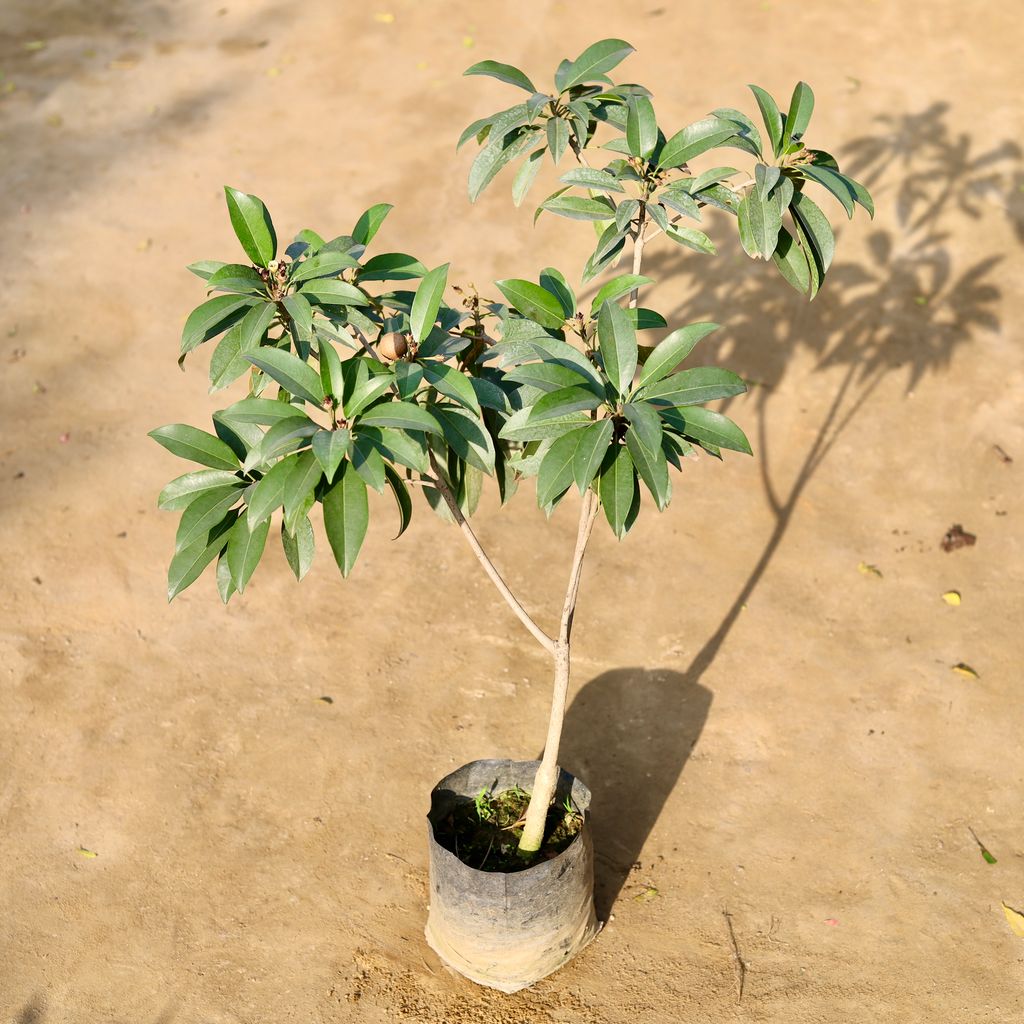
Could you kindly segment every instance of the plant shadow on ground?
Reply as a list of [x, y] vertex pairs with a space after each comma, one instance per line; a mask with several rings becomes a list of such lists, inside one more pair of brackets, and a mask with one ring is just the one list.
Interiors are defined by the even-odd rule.
[[[41, 993], [37, 992], [12, 1019], [12, 1024], [45, 1024], [47, 1017], [47, 1006], [46, 999]], [[171, 1001], [153, 1020], [153, 1024], [171, 1024], [177, 1013], [176, 1001]]]
[[[752, 266], [737, 283], [736, 267], [748, 263], [732, 235], [713, 262], [657, 251], [643, 269], [653, 280], [688, 286], [688, 298], [666, 316], [672, 325], [701, 320], [714, 310], [729, 310], [727, 328], [708, 339], [701, 362], [730, 365], [753, 384], [744, 426], [753, 419], [752, 441], [773, 523], [762, 549], [720, 623], [682, 672], [626, 669], [605, 673], [583, 687], [566, 714], [563, 762], [594, 786], [598, 912], [607, 917], [678, 779], [707, 717], [712, 693], [700, 684], [785, 537], [796, 507], [824, 460], [889, 374], [902, 372], [908, 393], [927, 375], [948, 368], [955, 349], [969, 344], [978, 329], [997, 331], [1000, 293], [993, 276], [1003, 256], [995, 252], [963, 267], [949, 223], [951, 213], [978, 219], [986, 202], [1003, 209], [1021, 234], [1016, 198], [1021, 178], [1021, 148], [1008, 140], [974, 155], [970, 138], [949, 128], [947, 104], [935, 103], [919, 113], [880, 117], [880, 131], [851, 142], [840, 163], [870, 188], [884, 220], [896, 222], [897, 230], [870, 229], [868, 261], [834, 263], [820, 295], [811, 304], [787, 288], [772, 267]], [[771, 435], [768, 418], [772, 397], [797, 350], [811, 350], [817, 371], [838, 371], [838, 381], [796, 471], [783, 481], [773, 463], [776, 449], [792, 442]], [[614, 831], [600, 812], [609, 806], [618, 808]]]

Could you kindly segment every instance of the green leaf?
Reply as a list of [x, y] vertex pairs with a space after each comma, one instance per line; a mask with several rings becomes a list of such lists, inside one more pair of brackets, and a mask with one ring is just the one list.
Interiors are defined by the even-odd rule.
[[352, 465], [367, 484], [379, 493], [383, 492], [386, 482], [384, 461], [376, 446], [370, 438], [360, 435], [354, 439], [351, 453], [349, 457]]
[[650, 309], [640, 307], [636, 308], [627, 308], [625, 311], [635, 329], [640, 330], [659, 329], [667, 326], [665, 319], [660, 313]]
[[400, 515], [400, 528], [394, 539], [398, 539], [406, 530], [411, 520], [413, 511], [412, 500], [407, 487], [403, 480], [392, 466], [385, 464], [385, 471], [387, 482], [391, 489], [397, 503]]
[[298, 396], [318, 406], [322, 405], [325, 397], [319, 373], [293, 353], [279, 349], [265, 347], [247, 355], [248, 360], [266, 373], [286, 390], [289, 394]]
[[[368, 428], [373, 431], [372, 436], [377, 440], [384, 458], [425, 474], [430, 471], [426, 441], [421, 435], [411, 435], [397, 429], [387, 428]], [[364, 428], [363, 434], [368, 433]]]
[[741, 112], [732, 108], [718, 108], [710, 113], [723, 120], [731, 122], [736, 132], [736, 138], [729, 141], [727, 145], [737, 148], [752, 155], [756, 158], [761, 159], [763, 154], [760, 134], [751, 119]]
[[183, 328], [179, 356], [179, 366], [183, 361], [185, 356], [205, 341], [222, 333], [243, 317], [248, 309], [258, 301], [255, 297], [240, 297], [233, 295], [221, 295], [206, 301], [192, 311]]
[[739, 235], [742, 247], [753, 258], [770, 258], [775, 251], [782, 222], [783, 210], [777, 196], [773, 195], [767, 200], [762, 199], [755, 189], [744, 197], [739, 209]]
[[827, 167], [809, 164], [805, 164], [798, 169], [807, 178], [821, 184], [838, 199], [852, 220], [854, 210], [854, 202], [857, 198], [857, 194], [849, 179]]
[[207, 565], [222, 551], [228, 542], [228, 533], [236, 521], [237, 516], [236, 512], [229, 512], [223, 521], [211, 530], [207, 537], [203, 537], [175, 554], [171, 561], [168, 572], [168, 601], [172, 600], [198, 578]]
[[541, 396], [530, 406], [530, 420], [535, 422], [562, 417], [570, 413], [595, 409], [605, 401], [604, 397], [597, 395], [588, 387], [571, 386], [547, 393]]
[[392, 401], [371, 408], [365, 411], [360, 418], [359, 424], [383, 427], [393, 427], [420, 432], [442, 434], [441, 427], [436, 419], [428, 412], [419, 406], [410, 402]]
[[573, 460], [573, 478], [581, 494], [583, 494], [594, 478], [605, 457], [613, 437], [614, 425], [610, 417], [588, 424], [579, 439]]
[[800, 80], [793, 92], [789, 109], [785, 119], [785, 136], [783, 140], [783, 146], [801, 138], [806, 130], [814, 108], [814, 96], [810, 86]]
[[591, 305], [590, 317], [596, 316], [605, 302], [616, 300], [634, 289], [648, 283], [652, 283], [652, 279], [641, 275], [624, 274], [614, 278], [601, 287], [595, 296]]
[[740, 428], [724, 415], [699, 407], [688, 407], [684, 409], [662, 410], [662, 418], [685, 436], [702, 444], [706, 442], [714, 446], [728, 449], [752, 455], [749, 443]]
[[488, 76], [519, 87], [532, 94], [537, 92], [536, 88], [528, 77], [516, 67], [491, 60], [487, 60], [474, 64], [463, 72], [463, 76], [479, 75]]
[[[776, 248], [772, 256], [773, 261], [785, 280], [801, 293], [806, 294], [812, 287], [811, 269], [807, 255], [783, 226], [780, 230]], [[814, 297], [812, 292], [810, 298]]]
[[263, 202], [256, 197], [230, 187], [225, 186], [225, 195], [232, 227], [243, 249], [254, 264], [265, 268], [276, 255], [277, 241], [276, 234], [269, 214]]
[[774, 166], [769, 166], [758, 162], [755, 168], [755, 183], [758, 194], [762, 201], [767, 199], [772, 189], [778, 181], [781, 175], [781, 168]]
[[394, 385], [394, 375], [390, 372], [372, 375], [356, 386], [351, 395], [345, 400], [344, 405], [346, 416], [351, 419], [357, 416], [367, 407]]
[[413, 300], [409, 319], [411, 332], [415, 341], [421, 344], [435, 323], [447, 280], [449, 265], [446, 263], [428, 272], [423, 278], [418, 287]]
[[650, 157], [658, 140], [658, 128], [653, 106], [648, 98], [640, 96], [630, 96], [627, 105], [626, 137], [630, 155], [646, 160]]
[[676, 226], [665, 233], [669, 239], [679, 244], [705, 254], [715, 255], [717, 251], [713, 243], [707, 234], [700, 230]]
[[370, 300], [359, 288], [352, 284], [333, 278], [320, 278], [304, 283], [299, 294], [315, 305], [363, 307], [370, 305]]
[[338, 467], [351, 448], [351, 432], [345, 428], [339, 428], [331, 431], [322, 430], [313, 436], [312, 443], [312, 451], [323, 469], [328, 483], [333, 482]]
[[[505, 144], [504, 136], [496, 136], [492, 128], [492, 138], [497, 139], [482, 148], [471, 166], [468, 182], [469, 199], [474, 202], [502, 168], [515, 159], [538, 141], [538, 129], [524, 129]], [[521, 117], [525, 118], [525, 104]]]
[[350, 574], [354, 566], [368, 527], [369, 514], [366, 485], [350, 462], [343, 462], [335, 481], [323, 495], [323, 514], [327, 537], [335, 559], [344, 578]]
[[478, 416], [482, 415], [480, 405], [472, 385], [468, 377], [453, 366], [438, 362], [428, 362], [423, 364], [424, 375], [429, 383], [440, 393], [471, 410]]
[[242, 467], [247, 471], [257, 466], [266, 465], [272, 459], [308, 445], [311, 437], [320, 429], [318, 425], [293, 406], [289, 406], [295, 414], [277, 422], [267, 431], [258, 447], [252, 450]]
[[492, 474], [494, 470], [495, 453], [492, 439], [481, 421], [464, 409], [453, 406], [434, 406], [433, 413], [442, 428], [444, 436], [452, 450], [464, 461], [488, 474]]
[[295, 418], [299, 413], [295, 406], [277, 400], [258, 398], [246, 398], [237, 402], [215, 414], [216, 417], [249, 424], [272, 425], [282, 420]]
[[568, 144], [569, 136], [569, 125], [562, 117], [550, 117], [546, 123], [546, 134], [548, 142], [548, 149], [553, 163], [557, 164], [563, 155]]
[[307, 334], [312, 331], [313, 316], [311, 307], [306, 296], [299, 292], [288, 296], [283, 300], [283, 304], [294, 322]]
[[662, 450], [659, 425], [658, 445], [651, 449], [637, 430], [631, 429], [625, 434], [625, 442], [633, 464], [654, 498], [659, 511], [663, 511], [670, 501], [671, 495], [671, 484], [669, 479], [667, 458]]
[[320, 339], [318, 344], [320, 361], [319, 368], [321, 384], [325, 397], [330, 397], [335, 404], [340, 403], [344, 394], [344, 374], [340, 357], [331, 342], [325, 339]]
[[564, 92], [579, 84], [601, 78], [605, 73], [613, 69], [627, 56], [635, 50], [628, 42], [617, 39], [606, 39], [595, 43], [588, 47], [572, 62], [558, 87], [560, 92]]
[[566, 317], [561, 301], [558, 297], [539, 285], [522, 279], [507, 279], [494, 282], [512, 307], [516, 309], [524, 316], [546, 328], [559, 329], [563, 327]]
[[200, 260], [186, 266], [187, 270], [204, 280], [208, 280], [217, 270], [227, 265], [224, 261], [210, 260]]
[[401, 280], [421, 278], [428, 272], [426, 266], [412, 256], [401, 253], [386, 253], [374, 257], [367, 261], [359, 273], [359, 280], [363, 282], [381, 280]]
[[589, 378], [585, 378], [575, 369], [553, 362], [537, 362], [520, 365], [505, 373], [505, 381], [521, 384], [548, 392], [553, 392], [563, 388], [585, 386], [590, 384]]
[[657, 196], [658, 201], [666, 207], [681, 215], [690, 217], [696, 220], [701, 220], [700, 208], [695, 200], [686, 192], [681, 189], [663, 189]]
[[565, 434], [554, 441], [541, 462], [537, 478], [537, 499], [539, 507], [543, 508], [552, 502], [573, 484], [573, 464], [578, 445], [586, 431], [586, 427]]
[[794, 216], [807, 236], [817, 256], [822, 268], [822, 273], [827, 272], [833, 260], [835, 245], [834, 233], [826, 217], [817, 205], [802, 192], [796, 192], [793, 197], [791, 208]]
[[241, 490], [233, 484], [204, 491], [197, 495], [185, 509], [180, 520], [175, 541], [175, 553], [194, 544], [201, 539], [205, 540], [211, 529], [223, 520], [227, 512], [238, 503], [241, 497]]
[[719, 325], [709, 322], [700, 322], [675, 330], [660, 342], [646, 360], [639, 381], [641, 387], [657, 381], [668, 375], [681, 362], [687, 357], [697, 343], [710, 333], [717, 329]]
[[621, 396], [629, 391], [638, 361], [638, 350], [635, 332], [627, 314], [614, 302], [606, 302], [601, 306], [598, 318], [598, 343], [605, 371], [612, 385]]
[[392, 204], [383, 203], [373, 205], [360, 216], [352, 232], [352, 238], [363, 246], [367, 246], [377, 233], [381, 225], [392, 208]]
[[[232, 580], [226, 557], [226, 550], [218, 556], [215, 572], [215, 576], [218, 592], [222, 601], [226, 605], [237, 590]], [[230, 529], [234, 530], [237, 523]]]
[[158, 508], [172, 511], [183, 510], [202, 493], [228, 486], [244, 487], [245, 483], [233, 472], [226, 470], [207, 469], [190, 472], [177, 477], [165, 486], [158, 497]]
[[733, 125], [716, 117], [708, 117], [689, 125], [666, 141], [658, 156], [658, 167], [663, 168], [680, 167], [690, 160], [725, 141], [736, 133]]
[[584, 197], [560, 195], [544, 201], [539, 208], [570, 219], [600, 221], [608, 220], [614, 216], [615, 210], [614, 204], [605, 197], [584, 198]]
[[247, 513], [243, 512], [230, 531], [226, 552], [226, 560], [231, 579], [238, 593], [242, 593], [260, 560], [264, 551], [270, 525], [269, 518], [258, 523], [250, 530], [248, 522]]
[[539, 171], [545, 149], [538, 149], [528, 155], [513, 179], [512, 194], [515, 207], [519, 207], [532, 186]]
[[314, 554], [315, 544], [313, 529], [309, 519], [304, 518], [299, 521], [293, 534], [289, 534], [282, 522], [281, 533], [282, 545], [286, 559], [297, 580], [301, 580], [306, 574], [311, 566]]
[[567, 172], [560, 177], [560, 181], [568, 185], [612, 193], [623, 193], [625, 190], [622, 184], [611, 174], [606, 171], [588, 168], [577, 168]]
[[607, 520], [617, 538], [621, 540], [627, 529], [626, 523], [637, 489], [636, 475], [628, 449], [624, 446], [620, 445], [610, 448], [599, 479], [598, 490]]
[[171, 424], [151, 430], [148, 435], [173, 454], [215, 469], [237, 470], [239, 466], [238, 460], [231, 448], [220, 439], [206, 432], [185, 424]]
[[296, 458], [285, 458], [273, 465], [270, 469], [256, 484], [248, 496], [247, 518], [250, 525], [258, 524], [271, 515], [284, 501], [285, 485], [296, 463]]
[[396, 382], [396, 386], [399, 397], [404, 400], [410, 399], [414, 395], [423, 379], [424, 375], [423, 367], [417, 363], [411, 363], [400, 360], [393, 365], [393, 370]]
[[499, 431], [499, 437], [507, 441], [522, 442], [555, 438], [586, 424], [588, 419], [584, 412], [576, 412], [538, 422], [530, 419], [531, 408], [527, 407], [514, 412], [507, 420]]
[[559, 302], [563, 314], [566, 319], [573, 317], [576, 312], [576, 296], [561, 272], [554, 268], [548, 267], [542, 270], [539, 277], [540, 286], [551, 294], [555, 295]]
[[323, 474], [321, 465], [314, 452], [307, 450], [293, 459], [294, 465], [284, 484], [283, 499], [286, 529], [292, 532], [298, 519], [306, 514], [314, 503], [314, 491]]
[[748, 85], [757, 101], [772, 146], [773, 152], [776, 157], [781, 153], [783, 132], [783, 119], [776, 103], [769, 93], [756, 85]]
[[266, 288], [265, 282], [252, 267], [239, 264], [227, 264], [212, 273], [207, 280], [207, 286], [208, 290], [265, 296]]
[[643, 392], [644, 401], [655, 402], [660, 405], [681, 406], [695, 405], [714, 400], [744, 393], [747, 389], [743, 379], [731, 371], [715, 367], [699, 367], [681, 371], [653, 384]]
[[290, 280], [293, 284], [324, 277], [334, 277], [344, 269], [359, 268], [359, 263], [350, 254], [338, 251], [326, 251], [306, 259], [299, 263], [292, 272]]
[[660, 448], [662, 437], [662, 427], [660, 418], [656, 409], [645, 401], [626, 403], [623, 410], [632, 427], [627, 432], [627, 436], [631, 433], [636, 433], [645, 446], [652, 451]]

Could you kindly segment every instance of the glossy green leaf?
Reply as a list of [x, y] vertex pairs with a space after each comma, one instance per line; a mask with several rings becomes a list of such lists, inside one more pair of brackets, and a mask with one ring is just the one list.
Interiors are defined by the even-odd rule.
[[463, 76], [479, 75], [488, 76], [519, 87], [532, 94], [538, 92], [528, 76], [516, 67], [491, 60], [486, 60], [475, 64], [463, 72]]
[[616, 445], [608, 452], [599, 478], [598, 491], [607, 520], [616, 536], [620, 540], [625, 534], [627, 521], [637, 488], [636, 474], [628, 449], [622, 445]]
[[702, 253], [712, 255], [716, 254], [717, 250], [713, 243], [707, 234], [701, 230], [682, 227], [677, 225], [665, 233], [668, 238], [676, 243]]
[[394, 386], [395, 378], [391, 372], [370, 375], [356, 387], [350, 396], [345, 400], [344, 405], [346, 416], [350, 419], [357, 417], [369, 406], [383, 394]]
[[369, 515], [366, 484], [356, 471], [350, 462], [343, 462], [334, 483], [325, 491], [323, 498], [323, 511], [325, 530], [335, 559], [344, 578], [350, 574], [354, 566], [368, 527]]
[[625, 443], [634, 467], [654, 498], [659, 511], [663, 511], [670, 501], [671, 495], [671, 485], [669, 477], [667, 459], [662, 449], [659, 426], [658, 445], [654, 448], [648, 447], [638, 430], [632, 429], [625, 434]]
[[449, 265], [446, 263], [428, 272], [421, 280], [412, 303], [410, 315], [410, 329], [415, 341], [421, 344], [435, 323], [447, 281]]
[[522, 315], [549, 329], [559, 329], [563, 326], [566, 316], [559, 298], [541, 286], [532, 282], [520, 279], [507, 279], [494, 282], [511, 306], [518, 310]]
[[370, 305], [370, 300], [359, 288], [352, 284], [333, 278], [319, 278], [303, 283], [299, 293], [311, 303], [315, 305], [360, 307]]
[[[538, 142], [539, 130], [525, 129], [506, 142], [503, 137], [495, 136], [492, 128], [492, 138], [499, 138], [498, 142], [489, 141], [481, 150], [471, 165], [468, 182], [468, 191], [471, 202], [475, 201], [487, 186], [504, 167]], [[525, 118], [525, 104], [522, 117]]]
[[593, 480], [603, 461], [613, 437], [614, 425], [610, 417], [588, 424], [579, 439], [573, 458], [573, 478], [580, 492], [584, 492]]
[[625, 295], [634, 289], [646, 284], [652, 283], [652, 279], [641, 275], [624, 274], [614, 278], [601, 287], [595, 296], [591, 305], [590, 316], [594, 317], [598, 314], [603, 304], [608, 301], [613, 301]]
[[834, 257], [835, 243], [834, 234], [828, 220], [818, 206], [802, 192], [796, 192], [793, 197], [791, 208], [794, 216], [807, 236], [821, 264], [823, 273], [828, 271]]
[[312, 452], [320, 464], [329, 484], [333, 481], [338, 467], [351, 448], [351, 432], [345, 428], [339, 428], [331, 431], [322, 430], [313, 436], [312, 443]]
[[364, 246], [369, 245], [392, 208], [392, 204], [383, 203], [373, 205], [360, 216], [352, 232], [352, 239]]
[[648, 98], [640, 96], [630, 96], [627, 105], [626, 140], [631, 155], [645, 160], [650, 157], [658, 140], [658, 128], [653, 106]]
[[285, 458], [273, 465], [269, 470], [256, 484], [248, 496], [247, 518], [250, 526], [257, 524], [270, 516], [284, 501], [285, 485], [296, 463], [296, 458]]
[[313, 560], [315, 548], [315, 543], [312, 525], [308, 518], [304, 518], [299, 521], [293, 534], [289, 533], [285, 528], [283, 522], [281, 529], [281, 540], [287, 562], [297, 580], [301, 580], [308, 572]]
[[312, 309], [306, 297], [300, 291], [288, 296], [283, 300], [283, 304], [294, 322], [307, 334], [312, 331], [313, 321]]
[[553, 163], [557, 164], [563, 155], [568, 145], [569, 137], [569, 125], [563, 118], [555, 116], [548, 119], [545, 126], [547, 141], [547, 147]]
[[311, 438], [320, 429], [318, 425], [294, 407], [290, 407], [295, 414], [272, 425], [266, 433], [258, 447], [251, 450], [242, 467], [248, 471], [258, 466], [265, 465], [275, 458], [308, 445]]
[[180, 520], [175, 540], [175, 553], [190, 546], [200, 539], [205, 539], [212, 528], [222, 521], [228, 511], [238, 503], [241, 497], [241, 490], [233, 484], [207, 490], [197, 494], [184, 510]]
[[657, 410], [645, 400], [626, 403], [623, 410], [630, 424], [630, 428], [627, 432], [627, 436], [631, 433], [636, 433], [648, 449], [654, 450], [660, 448], [662, 436], [662, 427], [660, 418]]
[[849, 179], [827, 167], [810, 164], [805, 164], [798, 169], [807, 178], [820, 184], [836, 197], [846, 211], [850, 219], [854, 211], [854, 202], [857, 198], [857, 194]]
[[281, 401], [259, 398], [246, 398], [234, 403], [215, 415], [240, 423], [272, 425], [282, 420], [295, 418], [299, 413], [296, 407]]
[[[772, 260], [786, 281], [799, 292], [806, 294], [811, 291], [812, 281], [812, 272], [807, 253], [799, 246], [788, 231], [783, 227], [779, 233], [776, 249], [772, 255]], [[809, 297], [814, 298], [813, 291]]]
[[351, 452], [349, 457], [351, 464], [367, 484], [380, 494], [386, 485], [385, 464], [379, 450], [370, 438], [366, 436], [359, 435], [354, 438]]
[[602, 170], [580, 167], [569, 171], [560, 176], [560, 180], [567, 185], [581, 187], [611, 193], [623, 193], [625, 190], [622, 184], [611, 174]]
[[731, 122], [736, 132], [736, 137], [725, 144], [745, 151], [760, 160], [763, 155], [763, 148], [760, 134], [753, 122], [747, 115], [733, 108], [719, 108], [710, 112], [722, 120]]
[[389, 465], [384, 465], [387, 482], [391, 489], [396, 501], [399, 510], [400, 518], [399, 530], [394, 539], [398, 539], [406, 530], [411, 521], [413, 510], [412, 500], [407, 486], [404, 481], [394, 468]]
[[419, 406], [409, 402], [393, 401], [372, 407], [362, 414], [359, 422], [364, 425], [370, 425], [382, 427], [394, 427], [406, 430], [438, 434], [442, 433], [441, 427], [431, 414]]
[[733, 372], [717, 367], [697, 367], [674, 374], [647, 387], [643, 394], [643, 399], [660, 405], [681, 406], [694, 405], [744, 393], [747, 389], [743, 379]]
[[237, 513], [229, 511], [223, 520], [205, 536], [179, 551], [172, 558], [168, 572], [168, 598], [169, 602], [198, 578], [207, 565], [220, 554], [228, 542], [228, 534], [237, 519]]
[[439, 362], [428, 362], [423, 364], [423, 369], [426, 379], [437, 391], [474, 412], [477, 416], [481, 415], [481, 409], [476, 394], [468, 377], [452, 365]]
[[222, 295], [207, 300], [191, 312], [183, 328], [179, 353], [179, 365], [186, 355], [204, 342], [222, 333], [242, 318], [246, 313], [259, 299], [249, 296]]
[[561, 195], [544, 201], [539, 208], [570, 219], [600, 221], [608, 220], [614, 216], [615, 211], [613, 202], [602, 196], [589, 198], [565, 195]]
[[783, 145], [799, 140], [803, 135], [809, 123], [814, 107], [814, 97], [813, 92], [808, 84], [800, 80], [793, 92], [789, 109], [785, 119], [785, 136], [783, 140]]
[[716, 117], [710, 116], [687, 126], [666, 141], [658, 156], [658, 166], [662, 168], [680, 167], [690, 160], [725, 141], [735, 134], [734, 126]]
[[325, 339], [319, 339], [319, 373], [325, 398], [330, 397], [335, 405], [339, 404], [344, 394], [344, 374], [341, 360], [336, 350], [331, 342]]
[[526, 158], [515, 175], [512, 188], [514, 206], [519, 207], [532, 186], [538, 174], [545, 149], [537, 149]]
[[762, 199], [756, 190], [751, 190], [744, 198], [739, 209], [739, 235], [742, 247], [753, 258], [770, 258], [775, 251], [782, 223], [783, 208], [774, 195], [766, 200]]
[[307, 449], [291, 461], [294, 465], [284, 484], [283, 501], [286, 528], [292, 532], [298, 519], [309, 511], [313, 503], [313, 493], [323, 474], [323, 468], [314, 452]]
[[227, 265], [225, 262], [214, 260], [200, 260], [186, 266], [187, 270], [203, 280], [207, 280], [219, 269]]
[[584, 412], [569, 413], [559, 417], [535, 421], [530, 418], [531, 409], [527, 407], [516, 411], [508, 418], [499, 432], [499, 437], [507, 441], [524, 442], [556, 438], [587, 423], [588, 419]]
[[614, 68], [627, 56], [634, 51], [633, 46], [621, 39], [605, 39], [588, 46], [567, 68], [558, 87], [562, 93], [577, 85], [597, 79]]
[[240, 465], [235, 454], [227, 444], [215, 436], [186, 424], [172, 424], [157, 428], [148, 433], [151, 437], [174, 455], [216, 469], [237, 470]]
[[537, 480], [537, 504], [542, 508], [548, 505], [573, 484], [573, 464], [578, 445], [586, 430], [582, 428], [565, 434], [554, 440], [540, 464]]
[[546, 392], [554, 392], [560, 389], [590, 385], [590, 379], [583, 376], [577, 369], [554, 362], [525, 363], [505, 373], [505, 381], [534, 387]]
[[603, 396], [596, 395], [591, 389], [584, 386], [571, 386], [547, 393], [539, 397], [530, 407], [530, 421], [539, 422], [547, 419], [558, 418], [577, 411], [587, 411], [595, 409], [604, 402]]
[[424, 377], [423, 367], [417, 363], [411, 363], [400, 360], [393, 365], [393, 371], [395, 378], [397, 392], [400, 398], [404, 400], [410, 399], [416, 392]]
[[269, 214], [263, 202], [255, 196], [250, 195], [225, 185], [225, 195], [232, 227], [243, 249], [253, 263], [265, 268], [276, 255], [277, 241], [276, 234]]
[[270, 525], [269, 518], [257, 523], [250, 530], [246, 511], [244, 511], [231, 529], [226, 550], [226, 561], [232, 582], [239, 593], [243, 592], [246, 585], [252, 576], [264, 551]]
[[679, 431], [687, 437], [700, 443], [709, 443], [717, 447], [725, 448], [748, 454], [752, 454], [748, 440], [738, 426], [724, 415], [699, 407], [688, 407], [684, 409], [663, 410], [662, 417], [666, 423], [678, 427]]
[[246, 483], [235, 473], [227, 470], [207, 469], [186, 473], [169, 482], [162, 490], [158, 498], [158, 508], [172, 511], [183, 510], [202, 493], [230, 486], [244, 487]]
[[[385, 459], [425, 474], [430, 471], [426, 440], [422, 435], [416, 434], [411, 435], [401, 430], [392, 428], [369, 428], [377, 442]], [[368, 433], [365, 428], [362, 433]]]
[[754, 85], [748, 85], [757, 101], [772, 147], [774, 155], [778, 157], [781, 152], [783, 136], [783, 118], [774, 99], [763, 89]]
[[675, 330], [661, 341], [647, 359], [640, 376], [639, 383], [642, 386], [658, 381], [673, 371], [690, 353], [696, 344], [706, 336], [717, 329], [719, 325], [709, 322], [699, 322]]
[[612, 385], [620, 395], [625, 395], [630, 389], [638, 361], [638, 350], [635, 331], [626, 313], [614, 302], [605, 302], [600, 309], [598, 317], [598, 344], [605, 371]]
[[214, 291], [221, 291], [242, 294], [265, 295], [266, 289], [265, 283], [258, 273], [250, 266], [238, 264], [227, 264], [214, 271], [207, 280], [207, 289]]
[[435, 406], [432, 411], [442, 428], [445, 439], [453, 451], [464, 461], [488, 474], [493, 473], [495, 455], [493, 442], [482, 421], [464, 409], [454, 406]]
[[760, 198], [763, 200], [767, 199], [772, 189], [779, 180], [781, 173], [781, 169], [776, 166], [769, 166], [762, 163], [758, 163], [755, 168], [755, 186]]
[[265, 347], [247, 355], [248, 360], [264, 372], [284, 388], [288, 393], [302, 398], [318, 406], [322, 405], [325, 396], [319, 373], [293, 353], [279, 349]]
[[[218, 557], [215, 570], [215, 578], [218, 591], [222, 601], [226, 605], [237, 591], [231, 576], [226, 557], [226, 548]], [[232, 528], [232, 532], [237, 526], [237, 521]]]
[[401, 280], [421, 278], [428, 272], [427, 267], [414, 257], [401, 253], [385, 253], [369, 259], [359, 273], [359, 282], [391, 280]]
[[690, 217], [696, 220], [702, 219], [699, 204], [687, 192], [680, 189], [665, 189], [656, 194], [658, 201], [668, 208], [681, 215]]
[[298, 263], [291, 275], [290, 279], [293, 284], [324, 277], [334, 277], [345, 269], [359, 268], [359, 262], [347, 253], [334, 250], [320, 253]]

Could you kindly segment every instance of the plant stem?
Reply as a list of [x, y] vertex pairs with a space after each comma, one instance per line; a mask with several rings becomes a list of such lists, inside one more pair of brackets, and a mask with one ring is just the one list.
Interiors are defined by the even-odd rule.
[[524, 625], [538, 641], [553, 657], [557, 657], [557, 643], [543, 631], [526, 611], [507, 585], [480, 544], [468, 522], [463, 515], [456, 499], [445, 479], [432, 451], [428, 451], [430, 464], [434, 474], [433, 484], [441, 494], [453, 517], [485, 571], [501, 595]]
[[542, 761], [535, 778], [519, 849], [520, 853], [527, 854], [537, 852], [542, 844], [547, 813], [555, 792], [558, 776], [558, 755], [570, 675], [571, 634], [576, 603], [580, 585], [583, 561], [587, 546], [599, 508], [599, 502], [593, 490], [588, 489], [582, 501], [575, 551], [560, 621], [558, 639], [554, 646], [554, 687], [546, 741]]
[[[648, 223], [646, 216], [646, 203], [641, 202], [633, 248], [633, 274], [638, 276], [640, 273]], [[629, 304], [630, 308], [636, 308], [638, 304], [639, 287], [631, 289]]]

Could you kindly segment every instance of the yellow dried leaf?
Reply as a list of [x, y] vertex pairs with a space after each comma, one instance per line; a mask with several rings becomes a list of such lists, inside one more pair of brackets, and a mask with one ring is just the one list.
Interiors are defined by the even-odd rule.
[[951, 590], [942, 594], [942, 598], [949, 606], [957, 607], [961, 605], [961, 596], [959, 592], [955, 590]]
[[95, 858], [99, 855], [95, 852], [87, 849], [83, 847], [79, 847], [78, 852], [81, 856], [88, 858]]
[[952, 666], [952, 670], [957, 673], [968, 678], [976, 679], [980, 678], [977, 672], [970, 666], [962, 662]]
[[636, 894], [633, 898], [636, 901], [646, 902], [657, 898], [660, 894], [659, 890], [652, 885], [647, 884], [642, 891]]
[[873, 575], [882, 579], [883, 574], [877, 566], [863, 562], [859, 562], [858, 569], [862, 574], [869, 575]]
[[1024, 913], [1009, 906], [1003, 902], [1002, 907], [1006, 918], [1013, 933], [1019, 937], [1024, 938]]

